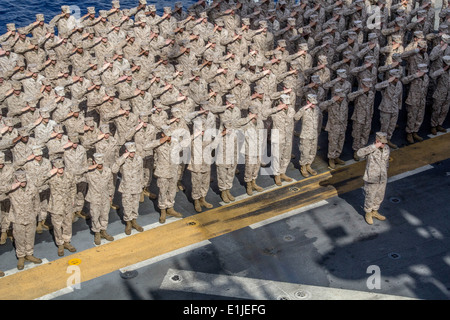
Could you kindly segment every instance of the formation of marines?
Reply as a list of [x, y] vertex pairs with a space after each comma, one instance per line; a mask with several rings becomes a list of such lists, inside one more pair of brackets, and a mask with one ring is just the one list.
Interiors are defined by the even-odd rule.
[[[46, 24], [44, 15], [36, 14], [36, 21], [18, 29], [14, 23], [7, 24], [7, 32], [0, 36], [0, 136], [0, 168], [1, 244], [5, 244], [12, 229], [19, 269], [23, 269], [25, 261], [42, 262], [33, 255], [35, 233], [50, 227], [45, 222], [50, 217], [59, 256], [76, 251], [71, 242], [74, 217], [90, 218], [96, 246], [104, 239], [114, 241], [107, 231], [110, 208], [119, 209], [114, 198], [117, 190], [121, 195], [126, 234], [144, 229], [137, 223], [139, 206], [146, 197], [157, 201], [162, 224], [168, 216], [183, 217], [174, 208], [176, 191], [185, 189], [182, 179], [186, 169], [190, 171], [195, 212], [212, 207], [205, 199], [210, 187], [212, 165], [216, 166], [218, 186], [224, 203], [236, 200], [231, 193], [239, 156], [238, 132], [243, 134], [246, 191], [249, 195], [263, 190], [256, 182], [262, 166], [266, 165], [262, 156], [270, 148], [275, 185], [293, 181], [285, 172], [292, 159], [293, 135], [299, 136], [300, 170], [304, 178], [318, 173], [312, 168], [322, 127], [327, 132], [329, 169], [345, 164], [341, 157], [350, 119], [353, 155], [356, 161], [366, 157], [387, 159], [389, 148], [398, 148], [391, 142], [401, 108], [406, 105], [407, 122], [404, 139], [411, 144], [424, 139], [417, 134], [423, 123], [426, 106], [431, 106], [431, 133], [445, 132], [443, 125], [449, 109], [450, 37], [448, 30], [450, 10], [445, 0], [441, 11], [436, 11], [431, 0], [348, 0], [344, 1], [292, 0], [238, 0], [198, 1], [185, 10], [179, 1], [159, 14], [156, 7], [140, 0], [135, 8], [122, 9], [118, 0], [113, 0], [111, 9], [96, 11], [94, 7], [87, 8], [87, 14], [77, 20], [67, 5]], [[372, 218], [385, 219], [376, 212], [384, 194], [381, 187], [365, 187], [372, 196], [365, 207], [367, 222]], [[372, 126], [375, 106], [379, 108], [381, 125], [375, 146], [367, 147]], [[159, 194], [149, 192], [154, 176]], [[206, 160], [205, 154], [214, 154], [215, 163]], [[381, 103], [375, 104], [375, 94], [381, 95]], [[180, 163], [180, 153], [189, 157]], [[89, 213], [82, 212], [88, 203]], [[206, 137], [209, 130], [217, 133]], [[382, 173], [377, 182], [384, 182]]]

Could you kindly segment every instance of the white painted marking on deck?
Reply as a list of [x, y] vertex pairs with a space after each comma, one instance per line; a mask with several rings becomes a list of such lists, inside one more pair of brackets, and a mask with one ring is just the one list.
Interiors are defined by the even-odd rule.
[[350, 290], [316, 286], [266, 280], [227, 275], [210, 274], [206, 273], [183, 270], [169, 269], [161, 284], [160, 289], [228, 297], [250, 300], [278, 300], [282, 299], [295, 300], [403, 300], [411, 300], [411, 298], [406, 297], [382, 294], [375, 292], [370, 292]]
[[120, 269], [118, 270], [123, 273], [129, 271], [135, 270], [155, 263], [175, 256], [184, 253], [203, 247], [212, 243], [208, 240], [206, 240], [199, 242], [179, 249], [151, 258], [137, 263]]
[[254, 229], [282, 220], [301, 213], [310, 210], [323, 206], [329, 203], [329, 202], [325, 200], [321, 200], [321, 201], [293, 210], [290, 211], [283, 214], [278, 215], [271, 218], [266, 219], [266, 220], [255, 223], [249, 226], [250, 228]]
[[421, 173], [428, 170], [433, 169], [433, 166], [429, 165], [425, 165], [416, 169], [406, 172], [388, 178], [388, 183], [394, 182], [410, 176]]

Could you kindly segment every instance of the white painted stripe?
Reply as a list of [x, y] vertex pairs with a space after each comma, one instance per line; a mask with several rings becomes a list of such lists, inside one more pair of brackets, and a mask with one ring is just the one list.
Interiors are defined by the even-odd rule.
[[[119, 240], [140, 233], [133, 228], [130, 235], [126, 235], [124, 232], [116, 235], [114, 235], [114, 240]], [[155, 223], [144, 226], [141, 227], [146, 231], [164, 225], [158, 222], [155, 222]], [[168, 224], [176, 221], [181, 219], [183, 218], [168, 217], [166, 220], [165, 224]], [[110, 242], [105, 239], [101, 239], [101, 244], [99, 245], [103, 245], [106, 244]], [[97, 246], [95, 244], [94, 242], [94, 246]]]
[[426, 165], [416, 169], [406, 172], [388, 178], [388, 183], [389, 183], [400, 180], [407, 177], [423, 172], [434, 168], [430, 165]]
[[74, 288], [72, 287], [67, 287], [63, 289], [57, 291], [43, 296], [35, 299], [36, 300], [50, 300], [64, 295], [67, 294], [74, 292]]
[[429, 134], [428, 136], [429, 138], [433, 138], [437, 137], [441, 135], [443, 135], [449, 132], [450, 132], [450, 129], [446, 129], [446, 132], [437, 132], [437, 134], [435, 135]]
[[288, 182], [282, 181], [282, 186], [279, 186], [275, 185], [275, 184], [265, 188], [264, 189], [263, 191], [259, 192], [254, 191], [253, 195], [251, 196], [250, 196], [246, 193], [243, 194], [238, 196], [235, 196], [235, 201], [234, 201], [227, 203], [220, 201], [219, 204], [223, 206], [224, 205], [230, 204], [240, 200], [246, 199], [252, 197], [252, 196], [267, 192], [280, 187], [292, 184], [299, 181], [293, 178], [292, 177], [292, 182]]
[[156, 257], [145, 260], [129, 266], [119, 269], [122, 273], [129, 271], [135, 270], [152, 264], [175, 256], [180, 254], [185, 253], [204, 246], [211, 244], [210, 240], [205, 240], [200, 242], [178, 249]]
[[226, 275], [219, 275], [183, 270], [169, 269], [161, 284], [160, 289], [212, 295], [244, 299], [249, 300], [277, 300], [281, 299], [298, 300], [406, 300], [412, 299], [407, 297], [389, 295], [372, 292], [359, 291], [324, 287], [266, 280]]
[[35, 263], [25, 261], [24, 269], [20, 270], [16, 269], [18, 268], [9, 269], [11, 270], [4, 271], [5, 275], [5, 277], [8, 276], [12, 275], [16, 273], [28, 270], [41, 265], [45, 264], [49, 262], [47, 259], [43, 258], [41, 264], [33, 264]]
[[290, 211], [259, 222], [253, 224], [249, 226], [250, 228], [255, 229], [272, 223], [280, 220], [285, 219], [303, 212], [317, 208], [325, 205], [329, 203], [329, 202], [325, 200], [321, 200], [321, 201], [293, 210]]

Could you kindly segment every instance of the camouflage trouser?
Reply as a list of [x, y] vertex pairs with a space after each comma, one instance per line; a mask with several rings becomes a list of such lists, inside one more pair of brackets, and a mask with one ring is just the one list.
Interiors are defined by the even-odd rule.
[[45, 221], [48, 215], [48, 213], [47, 211], [50, 194], [50, 189], [45, 189], [47, 190], [44, 190], [39, 193], [40, 199], [40, 206], [38, 216], [38, 221]]
[[334, 128], [328, 131], [328, 155], [327, 155], [329, 159], [335, 159], [339, 157], [341, 155], [343, 148], [345, 140], [345, 130], [343, 130], [339, 127], [340, 128]]
[[260, 170], [261, 164], [260, 158], [258, 157], [250, 157], [247, 155], [245, 155], [245, 164], [244, 181], [246, 182], [250, 182], [256, 179], [258, 176]]
[[143, 158], [143, 163], [144, 183], [144, 187], [149, 188], [152, 180], [153, 175], [154, 159], [153, 155], [148, 156], [144, 157]]
[[70, 242], [72, 237], [72, 228], [73, 210], [67, 210], [62, 214], [56, 214], [52, 213], [50, 214], [51, 220], [53, 227], [54, 236], [56, 245], [62, 245], [66, 242]]
[[352, 132], [353, 141], [352, 146], [352, 150], [356, 151], [363, 147], [367, 145], [368, 142], [371, 129], [370, 122], [369, 123], [368, 121], [369, 125], [366, 123], [358, 123], [355, 121], [353, 121]]
[[310, 139], [300, 138], [299, 148], [300, 152], [300, 157], [299, 164], [302, 166], [307, 165], [311, 165], [316, 157], [318, 140], [317, 137], [313, 139]]
[[192, 198], [192, 199], [197, 200], [203, 197], [206, 197], [208, 191], [210, 186], [210, 179], [211, 171], [201, 172], [192, 172], [191, 170], [192, 194], [191, 192]]
[[230, 166], [232, 167], [217, 166], [217, 170], [218, 186], [220, 191], [229, 190], [232, 188], [236, 170], [237, 165]]
[[0, 220], [1, 232], [5, 232], [9, 229], [11, 224], [8, 218], [9, 212], [11, 207], [10, 200], [8, 199], [6, 199], [0, 202]]
[[164, 209], [173, 208], [175, 200], [177, 189], [177, 185], [178, 177], [170, 178], [164, 178], [158, 177], [157, 181], [157, 185], [159, 189], [158, 201], [158, 205], [159, 209]]
[[364, 193], [365, 197], [364, 206], [364, 212], [371, 212], [375, 210], [378, 210], [381, 204], [384, 199], [387, 181], [377, 183], [372, 183], [364, 182]]
[[407, 115], [407, 119], [406, 132], [409, 133], [417, 133], [419, 130], [423, 122], [425, 111], [425, 106], [424, 102], [419, 104], [415, 105], [414, 106], [406, 104]]
[[285, 174], [288, 166], [291, 160], [292, 150], [293, 132], [283, 132], [281, 129], [277, 131], [272, 130], [272, 141], [271, 139], [272, 147], [272, 161], [273, 175]]
[[183, 164], [183, 163], [178, 166], [178, 181], [181, 181], [183, 177], [184, 172], [186, 168], [186, 164]]
[[136, 219], [137, 219], [138, 215], [139, 204], [140, 198], [140, 193], [136, 194], [122, 193], [123, 218], [124, 221], [130, 221]]
[[13, 233], [14, 241], [16, 249], [16, 256], [19, 258], [24, 257], [29, 255], [33, 255], [34, 249], [35, 238], [36, 228], [36, 223], [32, 223], [24, 225], [13, 223]]
[[90, 204], [91, 227], [91, 228], [93, 232], [99, 232], [102, 230], [106, 230], [109, 220], [110, 205], [110, 201], [109, 200], [102, 203], [99, 201]]
[[434, 102], [432, 106], [431, 122], [431, 126], [434, 127], [438, 126], [438, 125], [442, 126], [447, 116], [449, 110], [450, 102], [450, 101], [449, 101], [445, 99], [434, 99]]
[[398, 119], [398, 112], [396, 113], [388, 113], [380, 111], [380, 120], [381, 126], [380, 130], [381, 132], [385, 132], [387, 135], [387, 139], [390, 140], [392, 136], [396, 126]]
[[85, 197], [87, 190], [87, 183], [85, 182], [81, 182], [77, 183], [77, 194], [75, 200], [74, 212], [82, 211], [83, 207], [84, 207]]

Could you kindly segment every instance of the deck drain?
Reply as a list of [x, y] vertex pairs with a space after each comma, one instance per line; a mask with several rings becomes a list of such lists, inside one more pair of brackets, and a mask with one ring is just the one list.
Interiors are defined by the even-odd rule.
[[296, 187], [290, 187], [289, 190], [293, 192], [296, 192], [300, 191], [300, 188]]
[[305, 290], [299, 290], [294, 293], [295, 298], [300, 299], [309, 299], [311, 297], [311, 293]]
[[289, 300], [289, 298], [285, 296], [281, 296], [276, 299], [278, 300]]
[[392, 197], [388, 200], [390, 200], [390, 202], [395, 203], [399, 203], [402, 201], [398, 198], [396, 197]]
[[176, 274], [172, 276], [171, 279], [172, 281], [176, 282], [180, 282], [182, 280], [181, 276], [180, 276]]
[[194, 221], [191, 221], [187, 223], [187, 225], [192, 226], [196, 225], [198, 223]]
[[134, 270], [130, 270], [130, 271], [121, 272], [120, 275], [122, 279], [130, 279], [134, 278], [138, 275], [138, 271]]
[[399, 256], [401, 255], [395, 252], [392, 252], [387, 255], [390, 257], [390, 258], [395, 260], [400, 259], [401, 256]]
[[283, 238], [284, 241], [289, 242], [293, 241], [293, 240], [296, 238], [291, 235], [285, 235]]

